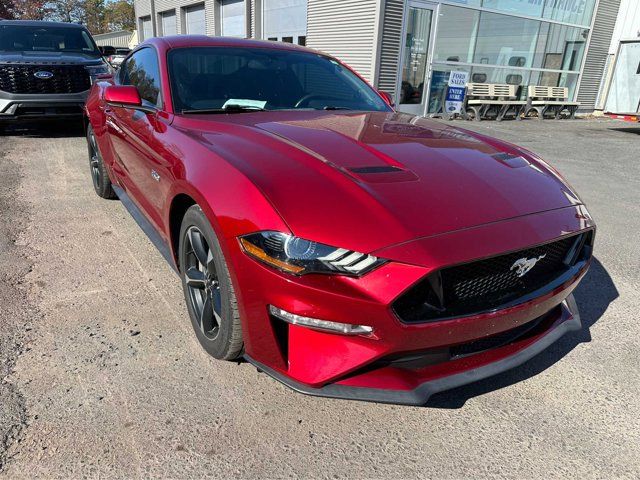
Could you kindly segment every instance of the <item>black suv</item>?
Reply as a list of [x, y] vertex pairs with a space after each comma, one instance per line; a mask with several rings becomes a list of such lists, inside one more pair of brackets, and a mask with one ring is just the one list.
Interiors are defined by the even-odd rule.
[[84, 103], [92, 82], [96, 76], [111, 73], [111, 68], [104, 59], [87, 29], [81, 25], [43, 21], [0, 21], [0, 126], [7, 121], [36, 118], [81, 116]]

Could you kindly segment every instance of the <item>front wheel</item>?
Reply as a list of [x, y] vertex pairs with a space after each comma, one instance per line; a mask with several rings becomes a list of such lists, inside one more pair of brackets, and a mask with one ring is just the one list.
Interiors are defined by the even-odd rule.
[[188, 209], [182, 221], [179, 245], [179, 260], [184, 293], [190, 318], [197, 337], [201, 345], [209, 354], [218, 359], [231, 360], [238, 358], [243, 351], [243, 339], [236, 299], [228, 268], [218, 241], [212, 227], [199, 206], [195, 205]]
[[93, 128], [90, 123], [87, 128], [87, 141], [91, 175], [95, 191], [100, 198], [111, 199], [115, 199], [116, 195], [112, 187], [110, 179], [99, 150]]

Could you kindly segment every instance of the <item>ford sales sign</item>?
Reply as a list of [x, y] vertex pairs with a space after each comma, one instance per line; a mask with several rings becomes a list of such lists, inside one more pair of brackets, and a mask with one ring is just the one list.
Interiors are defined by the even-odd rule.
[[447, 94], [445, 100], [445, 109], [447, 114], [461, 113], [462, 105], [464, 101], [466, 85], [468, 78], [468, 72], [460, 71], [452, 71], [449, 78]]

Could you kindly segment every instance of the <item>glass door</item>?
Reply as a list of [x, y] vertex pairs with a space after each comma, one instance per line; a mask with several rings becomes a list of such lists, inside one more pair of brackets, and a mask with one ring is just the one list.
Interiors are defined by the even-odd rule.
[[398, 109], [403, 112], [418, 115], [424, 115], [431, 68], [431, 51], [432, 37], [434, 29], [433, 25], [435, 17], [434, 11], [437, 6], [426, 3], [414, 1], [409, 3], [405, 21], [404, 36], [404, 43], [402, 49]]

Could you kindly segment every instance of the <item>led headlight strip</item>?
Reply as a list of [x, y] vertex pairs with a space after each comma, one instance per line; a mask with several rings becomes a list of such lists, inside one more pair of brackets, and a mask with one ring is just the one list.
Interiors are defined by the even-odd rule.
[[309, 273], [323, 273], [359, 276], [369, 272], [386, 261], [374, 256], [350, 250], [335, 247], [304, 239], [280, 232], [272, 231], [263, 231], [240, 237], [240, 243], [244, 251], [249, 255], [266, 264], [283, 271], [297, 275], [301, 275]]

